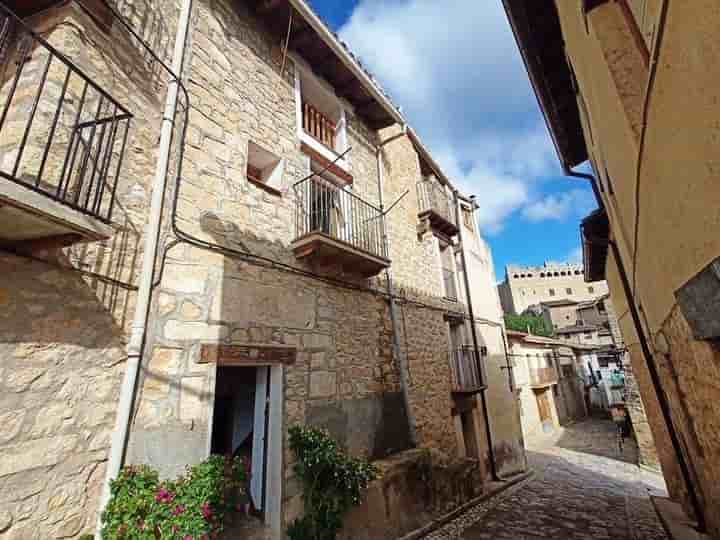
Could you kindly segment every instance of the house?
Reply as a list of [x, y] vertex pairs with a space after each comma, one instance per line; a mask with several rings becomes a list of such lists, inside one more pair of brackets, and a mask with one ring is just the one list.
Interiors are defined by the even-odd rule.
[[[717, 299], [720, 289], [717, 270], [720, 242], [716, 204], [718, 198], [716, 125], [720, 118], [717, 81], [720, 74], [715, 38], [720, 18], [716, 2], [618, 1], [568, 2], [537, 2], [533, 0], [504, 0], [504, 5], [564, 171], [576, 181], [590, 182], [599, 208], [584, 219], [581, 226], [585, 281], [607, 280], [651, 430], [643, 431], [644, 439], [653, 438], [672, 499], [681, 503], [700, 528], [713, 538], [720, 538], [720, 516], [715, 508], [720, 497], [719, 439], [720, 411], [707, 405], [720, 399], [720, 373], [706, 368], [718, 364], [719, 313]], [[587, 161], [592, 169], [578, 168]]]
[[586, 391], [590, 386], [587, 381], [585, 366], [594, 359], [594, 348], [590, 346], [567, 344], [555, 339], [512, 330], [508, 330], [507, 335], [509, 348], [508, 355], [511, 359], [514, 380], [518, 390], [523, 436], [531, 439], [557, 430], [560, 426], [587, 416]]
[[0, 205], [0, 301], [3, 305], [0, 344], [2, 354], [0, 416], [7, 426], [0, 441], [0, 498], [11, 537], [75, 537], [94, 530], [98, 508], [107, 500], [107, 486], [122, 464], [149, 464], [170, 478], [213, 453], [243, 453], [251, 460], [251, 498], [269, 535], [276, 539], [303, 510], [301, 488], [293, 472], [286, 431], [294, 424], [325, 426], [351, 454], [402, 466], [387, 478], [403, 478], [413, 463], [453, 463], [430, 468], [453, 491], [439, 502], [408, 489], [392, 500], [381, 496], [390, 479], [380, 479], [370, 487], [367, 505], [348, 515], [347, 530], [365, 530], [374, 538], [399, 537], [483, 492], [488, 481], [525, 469], [519, 414], [510, 380], [490, 253], [473, 218], [478, 203], [456, 189], [378, 84], [303, 0], [183, 2], [140, 2], [117, 11], [101, 0], [35, 1], [0, 4], [1, 84]]

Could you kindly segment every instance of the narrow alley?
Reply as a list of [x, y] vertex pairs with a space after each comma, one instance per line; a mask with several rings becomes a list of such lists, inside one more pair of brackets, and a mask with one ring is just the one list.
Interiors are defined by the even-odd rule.
[[608, 420], [592, 419], [566, 427], [557, 437], [528, 441], [528, 460], [535, 475], [504, 492], [476, 506], [443, 527], [426, 536], [425, 540], [457, 539], [470, 540], [520, 540], [524, 539], [603, 540], [662, 540], [667, 538], [653, 508], [650, 495], [666, 496], [663, 478], [633, 465], [638, 450], [634, 443], [626, 439], [622, 454], [617, 450], [614, 424]]

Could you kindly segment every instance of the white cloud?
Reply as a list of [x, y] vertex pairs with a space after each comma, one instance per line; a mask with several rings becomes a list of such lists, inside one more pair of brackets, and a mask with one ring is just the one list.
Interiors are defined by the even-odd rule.
[[571, 263], [583, 263], [583, 253], [581, 247], [576, 247], [567, 255], [566, 260]]
[[573, 216], [579, 217], [588, 213], [593, 206], [591, 194], [587, 190], [575, 189], [563, 193], [548, 195], [526, 206], [522, 212], [523, 217], [534, 222], [546, 220], [563, 220]]
[[561, 174], [551, 141], [541, 117], [501, 3], [497, 1], [459, 0], [361, 0], [339, 33], [403, 108], [403, 112], [431, 150], [446, 173], [466, 192], [478, 196], [480, 225], [491, 234], [502, 229], [503, 221], [515, 212], [525, 209], [533, 216], [542, 214], [541, 208], [529, 209], [539, 202], [542, 179]]

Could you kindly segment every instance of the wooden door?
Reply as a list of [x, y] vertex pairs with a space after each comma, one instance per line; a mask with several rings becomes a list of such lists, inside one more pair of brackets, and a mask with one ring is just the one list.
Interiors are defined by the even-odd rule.
[[543, 389], [536, 392], [536, 397], [540, 419], [542, 425], [543, 431], [547, 431], [552, 430], [552, 417], [549, 399], [548, 398], [548, 389]]

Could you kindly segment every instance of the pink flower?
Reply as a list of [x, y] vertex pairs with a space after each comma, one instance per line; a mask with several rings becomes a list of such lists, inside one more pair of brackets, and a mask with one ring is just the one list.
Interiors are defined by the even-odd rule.
[[189, 535], [185, 535], [183, 538], [183, 540], [193, 540], [193, 538]]
[[206, 502], [201, 505], [201, 511], [203, 515], [203, 517], [207, 520], [209, 520], [212, 515], [212, 512], [210, 506], [208, 502]]
[[185, 506], [182, 504], [178, 504], [173, 511], [172, 514], [176, 516], [180, 514], [185, 510]]
[[174, 495], [164, 488], [159, 488], [156, 493], [155, 498], [156, 502], [162, 502], [166, 503], [172, 501]]

